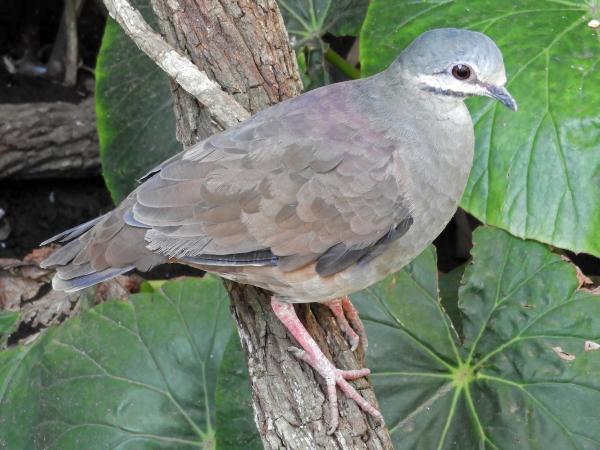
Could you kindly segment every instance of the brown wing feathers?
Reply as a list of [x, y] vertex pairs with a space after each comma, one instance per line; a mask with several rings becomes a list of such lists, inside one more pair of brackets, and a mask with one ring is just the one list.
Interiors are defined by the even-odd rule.
[[317, 271], [325, 277], [381, 253], [389, 244], [407, 231], [412, 222], [408, 200], [404, 197], [401, 168], [393, 158], [394, 144], [351, 105], [341, 103], [336, 93], [330, 89], [303, 96], [260, 113], [241, 125], [206, 140], [184, 153], [177, 155], [150, 172], [138, 189], [114, 211], [92, 223], [82, 225], [59, 235], [58, 239], [73, 240], [46, 260], [45, 266], [58, 266], [58, 285], [77, 288], [135, 267], [145, 270], [170, 258], [207, 265], [277, 265], [283, 270], [293, 270], [315, 261]]

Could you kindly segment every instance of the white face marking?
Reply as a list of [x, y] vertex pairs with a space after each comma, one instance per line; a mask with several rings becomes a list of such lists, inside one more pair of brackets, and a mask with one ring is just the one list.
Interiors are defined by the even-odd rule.
[[481, 85], [471, 82], [458, 80], [450, 75], [442, 74], [436, 75], [419, 75], [416, 79], [420, 82], [436, 91], [449, 91], [462, 94], [466, 96], [481, 95], [487, 95], [487, 93]]

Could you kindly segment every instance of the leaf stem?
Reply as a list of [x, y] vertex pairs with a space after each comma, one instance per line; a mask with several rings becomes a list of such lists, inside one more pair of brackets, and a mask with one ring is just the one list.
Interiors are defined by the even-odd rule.
[[324, 54], [326, 60], [333, 65], [349, 78], [353, 80], [361, 77], [360, 71], [354, 67], [349, 63], [339, 54], [332, 49], [330, 47]]

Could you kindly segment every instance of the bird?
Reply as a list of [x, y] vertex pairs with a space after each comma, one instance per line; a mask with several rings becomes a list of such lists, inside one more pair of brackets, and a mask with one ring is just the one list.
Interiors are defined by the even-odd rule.
[[383, 421], [380, 411], [364, 399], [347, 381], [369, 375], [369, 369], [341, 370], [328, 360], [298, 318], [293, 304], [319, 302], [329, 306], [354, 351], [361, 340], [366, 349], [366, 331], [348, 295], [374, 284], [412, 261], [439, 235], [456, 211], [471, 169], [474, 153], [474, 128], [464, 99], [473, 96], [489, 96], [516, 112], [517, 104], [505, 86], [507, 82], [502, 53], [492, 39], [479, 32], [443, 27], [422, 33], [383, 71], [373, 76], [324, 86], [269, 107], [236, 126], [215, 134], [166, 160], [142, 177], [139, 184], [114, 210], [45, 241], [65, 244], [41, 262], [43, 267], [56, 269], [52, 287], [70, 293], [135, 269], [143, 272], [163, 263], [186, 264], [237, 282], [257, 286], [272, 292], [271, 309], [300, 346], [290, 351], [326, 379], [330, 434], [338, 427], [337, 387], [370, 415]]

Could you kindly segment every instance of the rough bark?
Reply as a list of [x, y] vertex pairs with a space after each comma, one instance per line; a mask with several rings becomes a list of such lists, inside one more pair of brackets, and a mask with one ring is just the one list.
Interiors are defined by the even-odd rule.
[[[286, 33], [281, 16], [273, 0], [239, 0], [209, 1], [179, 0], [173, 1], [153, 0], [154, 9], [158, 16], [161, 29], [170, 43], [185, 53], [196, 65], [234, 97], [247, 110], [254, 113], [279, 101], [300, 94], [301, 84], [293, 52], [289, 47]], [[175, 108], [178, 126], [178, 139], [186, 146], [221, 130], [219, 126], [211, 120], [207, 110], [179, 86], [174, 84]]]
[[0, 104], [0, 179], [15, 179], [85, 177], [100, 174], [99, 153], [95, 122], [94, 99], [91, 97], [77, 104], [61, 102], [44, 103]]
[[[269, 293], [255, 288], [227, 283], [232, 300], [231, 307], [249, 366], [256, 422], [266, 449], [384, 449], [392, 448], [387, 429], [369, 418], [352, 402], [340, 396], [340, 426], [334, 435], [326, 435], [329, 417], [322, 381], [306, 364], [298, 362], [288, 351], [289, 346], [296, 345], [273, 314], [269, 305]], [[233, 95], [245, 107], [253, 113], [274, 103], [298, 94], [301, 88], [294, 56], [290, 48], [281, 16], [274, 0], [153, 0], [153, 5], [159, 17], [161, 30], [172, 45], [188, 54], [192, 61]], [[363, 366], [362, 359], [350, 351], [345, 340], [327, 308], [319, 305], [297, 307], [299, 314], [325, 353], [339, 368], [356, 369]], [[218, 130], [204, 109], [189, 95], [174, 83], [173, 87], [179, 139], [188, 146]], [[369, 401], [375, 403], [375, 396], [369, 383], [363, 379], [354, 383]]]

